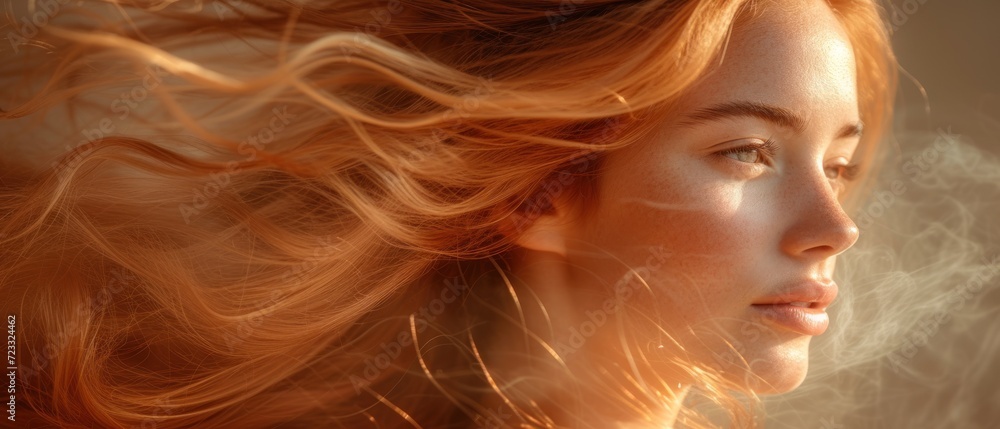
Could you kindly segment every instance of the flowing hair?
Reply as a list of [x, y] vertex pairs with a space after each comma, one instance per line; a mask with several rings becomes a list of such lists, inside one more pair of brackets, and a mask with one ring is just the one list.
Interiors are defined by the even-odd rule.
[[[339, 0], [313, 1], [37, 0], [18, 11], [6, 3], [9, 48], [3, 45], [1, 127], [10, 154], [0, 172], [0, 287], [3, 309], [17, 318], [18, 420], [64, 427], [558, 427], [587, 427], [586, 420], [559, 421], [534, 399], [514, 366], [484, 351], [498, 329], [524, 330], [524, 361], [548, 370], [567, 368], [550, 338], [526, 328], [517, 313], [530, 292], [506, 275], [517, 232], [503, 227], [513, 213], [529, 219], [545, 211], [546, 196], [561, 191], [591, 202], [603, 154], [643, 139], [670, 113], [674, 101], [719, 62], [734, 26], [762, 12], [752, 0], [542, 1]], [[860, 107], [866, 132], [856, 157], [867, 167], [851, 195], [863, 199], [867, 173], [876, 163], [895, 85], [895, 63], [879, 7], [871, 0], [829, 0], [855, 48]], [[651, 422], [676, 393], [658, 376], [651, 358], [636, 350], [631, 368], [573, 367], [574, 388], [599, 392], [618, 413]], [[721, 406], [736, 425], [753, 426], [754, 412], [737, 393], [755, 394], [704, 365], [677, 360], [676, 367], [694, 378], [701, 398]], [[689, 427], [711, 427], [711, 421], [692, 406], [680, 410], [679, 420]]]

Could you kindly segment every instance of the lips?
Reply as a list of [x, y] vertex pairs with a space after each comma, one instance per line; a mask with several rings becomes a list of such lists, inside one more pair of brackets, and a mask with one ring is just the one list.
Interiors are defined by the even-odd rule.
[[778, 326], [804, 335], [817, 336], [825, 332], [829, 325], [829, 315], [823, 310], [795, 306], [788, 304], [756, 304], [752, 306], [765, 321]]
[[813, 309], [825, 310], [836, 298], [838, 291], [838, 285], [831, 280], [818, 281], [812, 280], [805, 280], [792, 283], [780, 289], [778, 293], [758, 299], [752, 305], [796, 304], [798, 306], [804, 306]]
[[835, 299], [839, 288], [834, 281], [818, 281], [808, 280], [794, 283], [786, 287], [780, 292], [774, 295], [762, 298], [750, 305], [765, 321], [802, 334], [814, 336], [822, 334], [829, 326], [829, 317], [825, 310]]

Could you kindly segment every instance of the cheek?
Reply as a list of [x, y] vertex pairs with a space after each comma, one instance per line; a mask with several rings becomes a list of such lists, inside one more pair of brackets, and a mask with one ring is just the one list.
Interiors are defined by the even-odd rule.
[[764, 195], [747, 181], [740, 181], [704, 166], [704, 161], [686, 161], [653, 165], [613, 166], [607, 170], [601, 190], [601, 204], [591, 228], [591, 242], [636, 267], [643, 265], [654, 247], [666, 251], [652, 281], [662, 308], [669, 305], [671, 314], [689, 324], [742, 309], [751, 292], [750, 287], [758, 281], [754, 270], [758, 270], [772, 240], [769, 236]]

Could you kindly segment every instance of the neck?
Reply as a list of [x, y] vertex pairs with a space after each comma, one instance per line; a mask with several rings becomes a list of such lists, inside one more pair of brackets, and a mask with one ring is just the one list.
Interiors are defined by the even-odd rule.
[[[623, 429], [636, 429], [648, 427], [673, 427], [689, 388], [685, 385], [662, 393], [670, 396], [665, 400], [655, 400], [656, 405], [663, 407], [655, 415], [643, 416], [633, 414], [635, 409], [626, 400], [609, 400], [612, 395], [625, 397], [612, 386], [634, 386], [628, 379], [608, 380], [609, 371], [601, 371], [601, 366], [612, 369], [607, 363], [608, 355], [593, 360], [590, 355], [595, 350], [612, 350], [601, 344], [602, 338], [588, 338], [583, 347], [562, 358], [566, 359], [567, 368], [560, 368], [546, 349], [537, 345], [538, 340], [528, 339], [529, 344], [524, 346], [526, 335], [523, 329], [505, 329], [496, 338], [493, 348], [504, 360], [506, 380], [527, 380], [518, 386], [517, 398], [529, 398], [557, 425], [574, 421], [581, 423], [580, 427], [613, 427]], [[527, 327], [559, 353], [558, 341], [585, 319], [580, 315], [595, 305], [583, 298], [597, 296], [591, 291], [584, 291], [581, 283], [573, 281], [565, 260], [558, 255], [521, 249], [510, 258], [512, 270], [508, 277], [517, 295], [521, 314], [510, 314], [515, 321], [522, 316]], [[507, 408], [503, 400], [498, 398], [487, 408], [499, 414], [496, 410]], [[506, 358], [522, 351], [526, 351], [524, 360]], [[637, 388], [629, 388], [630, 394], [641, 395]], [[621, 371], [628, 365], [618, 365], [613, 370]], [[510, 416], [507, 423], [514, 423], [519, 418]], [[606, 326], [602, 328], [613, 334], [614, 327]], [[507, 289], [507, 284], [499, 284], [498, 288]], [[545, 360], [545, 365], [539, 365], [538, 360]], [[679, 385], [674, 382], [666, 385], [674, 387]]]

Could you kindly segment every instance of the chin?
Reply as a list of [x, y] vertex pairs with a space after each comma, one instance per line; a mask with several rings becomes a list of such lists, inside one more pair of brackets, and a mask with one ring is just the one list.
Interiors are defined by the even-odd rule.
[[747, 350], [745, 357], [750, 367], [749, 373], [744, 369], [736, 371], [743, 375], [738, 379], [732, 381], [748, 387], [759, 395], [772, 395], [791, 392], [800, 386], [808, 373], [810, 336], [797, 336], [797, 337]]

